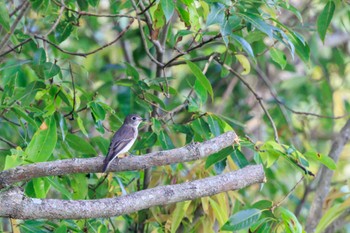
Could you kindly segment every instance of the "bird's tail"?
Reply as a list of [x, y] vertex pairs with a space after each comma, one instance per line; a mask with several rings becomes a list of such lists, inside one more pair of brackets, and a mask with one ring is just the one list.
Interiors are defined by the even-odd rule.
[[106, 173], [112, 161], [113, 162], [114, 160], [118, 160], [118, 157], [116, 156], [110, 160], [109, 160], [108, 156], [106, 156], [103, 163], [103, 172]]

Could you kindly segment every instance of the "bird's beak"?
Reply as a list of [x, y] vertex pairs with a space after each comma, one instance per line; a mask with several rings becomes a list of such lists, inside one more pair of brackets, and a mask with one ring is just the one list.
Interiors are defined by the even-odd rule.
[[142, 121], [146, 121], [146, 118], [142, 118], [141, 117]]

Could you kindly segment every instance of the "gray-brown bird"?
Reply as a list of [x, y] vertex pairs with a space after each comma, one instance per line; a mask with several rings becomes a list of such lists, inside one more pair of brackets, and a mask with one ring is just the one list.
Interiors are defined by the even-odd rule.
[[111, 141], [109, 148], [108, 153], [104, 160], [103, 172], [107, 171], [112, 161], [119, 158], [118, 157], [118, 156], [127, 152], [128, 152], [133, 145], [138, 135], [138, 127], [141, 122], [145, 120], [138, 115], [136, 114], [129, 114], [125, 119], [123, 124], [114, 135]]

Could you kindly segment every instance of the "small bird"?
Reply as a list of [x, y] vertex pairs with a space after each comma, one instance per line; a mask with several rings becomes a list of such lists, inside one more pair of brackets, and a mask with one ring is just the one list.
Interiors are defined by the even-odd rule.
[[111, 141], [109, 148], [108, 153], [104, 160], [103, 172], [106, 172], [112, 161], [119, 158], [118, 157], [118, 156], [125, 153], [129, 151], [129, 150], [133, 145], [138, 135], [138, 127], [141, 122], [145, 120], [138, 115], [136, 114], [129, 114], [125, 119], [123, 124], [119, 129], [114, 135]]

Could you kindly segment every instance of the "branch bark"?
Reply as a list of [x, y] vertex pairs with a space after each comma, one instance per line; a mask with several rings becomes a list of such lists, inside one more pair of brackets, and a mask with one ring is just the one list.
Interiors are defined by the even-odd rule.
[[[316, 177], [317, 183], [317, 187], [315, 191], [315, 196], [312, 203], [308, 217], [306, 227], [306, 232], [311, 233], [315, 230], [323, 214], [323, 205], [326, 198], [329, 192], [334, 171], [331, 170], [324, 166], [322, 166]], [[350, 118], [348, 120], [337, 137], [333, 142], [329, 154], [330, 157], [337, 163], [340, 155], [344, 147], [350, 139]]]
[[[112, 163], [109, 169], [111, 172], [115, 172], [135, 170], [139, 170], [156, 166], [167, 165], [175, 163], [190, 161], [204, 158], [225, 148], [235, 143], [238, 139], [237, 135], [232, 130], [217, 137], [201, 143], [191, 143], [183, 147], [165, 151], [154, 152], [141, 156], [129, 156]], [[103, 162], [104, 157], [97, 157], [85, 159], [79, 158], [38, 163], [18, 167], [0, 172], [0, 189], [20, 181], [26, 181], [37, 177], [54, 176], [77, 173], [93, 173], [102, 172]]]
[[240, 170], [231, 172], [225, 174], [175, 185], [160, 186], [155, 188], [144, 190], [127, 195], [114, 198], [109, 198], [93, 200], [66, 200], [46, 199], [28, 198], [21, 192], [19, 188], [14, 188], [0, 193], [0, 216], [21, 219], [71, 219], [94, 218], [117, 216], [134, 212], [154, 206], [162, 205], [194, 199], [217, 194], [217, 193], [240, 189], [252, 184], [265, 182], [265, 177], [262, 165], [254, 165], [248, 166]]

